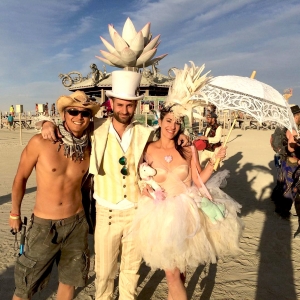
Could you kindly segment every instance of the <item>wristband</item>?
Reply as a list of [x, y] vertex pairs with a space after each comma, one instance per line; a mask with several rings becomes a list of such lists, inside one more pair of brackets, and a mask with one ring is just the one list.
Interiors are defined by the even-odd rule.
[[10, 219], [16, 220], [20, 219], [20, 216], [14, 216], [10, 215]]
[[208, 162], [208, 166], [209, 164], [212, 168], [212, 173], [214, 173], [215, 169], [214, 171], [214, 166], [215, 164], [212, 160], [211, 158]]
[[211, 158], [208, 162], [208, 164], [209, 164], [214, 167], [214, 163]]
[[16, 216], [14, 217], [19, 216], [21, 215], [19, 214], [11, 213], [10, 211], [10, 215], [12, 216]]

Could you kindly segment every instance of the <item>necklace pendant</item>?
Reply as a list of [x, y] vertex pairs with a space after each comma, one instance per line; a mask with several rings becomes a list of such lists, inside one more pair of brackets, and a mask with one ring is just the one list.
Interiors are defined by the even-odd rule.
[[168, 155], [164, 157], [165, 161], [168, 163], [170, 163], [173, 159], [174, 158], [170, 155]]

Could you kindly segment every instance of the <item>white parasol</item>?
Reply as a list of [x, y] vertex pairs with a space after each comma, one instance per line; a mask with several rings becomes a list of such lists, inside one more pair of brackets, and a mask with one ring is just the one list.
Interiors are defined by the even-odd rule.
[[210, 80], [201, 91], [203, 93], [207, 96], [208, 101], [216, 105], [219, 110], [228, 109], [242, 111], [253, 117], [261, 123], [263, 122], [270, 121], [277, 122], [290, 130], [295, 129], [297, 132], [297, 127], [295, 123], [294, 118], [288, 103], [284, 97], [276, 90], [270, 86], [254, 79], [248, 77], [232, 76], [219, 76]]
[[[212, 79], [201, 90], [202, 94], [206, 95], [208, 102], [212, 103], [217, 106], [219, 110], [229, 109], [242, 111], [253, 117], [261, 123], [263, 122], [270, 121], [276, 122], [282, 125], [292, 132], [293, 129], [298, 132], [294, 118], [289, 105], [285, 98], [276, 90], [270, 86], [254, 79], [255, 74], [255, 70], [250, 78], [237, 76], [219, 76]], [[223, 145], [226, 146], [227, 142], [235, 123], [236, 119], [235, 119]], [[215, 164], [214, 169], [216, 170], [220, 161], [219, 158]]]

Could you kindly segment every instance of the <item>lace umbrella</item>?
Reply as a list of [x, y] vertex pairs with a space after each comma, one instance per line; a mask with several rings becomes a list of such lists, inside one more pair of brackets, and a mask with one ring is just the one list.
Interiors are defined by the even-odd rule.
[[[219, 110], [229, 109], [242, 111], [253, 117], [261, 123], [268, 121], [272, 121], [282, 125], [292, 132], [293, 128], [298, 133], [297, 127], [295, 123], [294, 118], [288, 103], [284, 97], [276, 90], [272, 87], [266, 84], [249, 77], [231, 76], [219, 76], [210, 80], [201, 90], [202, 94], [205, 94], [208, 102], [212, 103], [217, 106]], [[223, 144], [225, 147], [235, 123], [236, 117]], [[217, 159], [214, 168], [216, 170], [220, 161], [221, 160]]]
[[261, 123], [268, 121], [272, 121], [281, 124], [289, 130], [295, 129], [297, 132], [297, 127], [295, 123], [294, 118], [288, 103], [280, 93], [272, 87], [264, 83], [248, 77], [232, 76], [219, 76], [210, 80], [201, 91], [203, 93], [207, 96], [208, 101], [216, 105], [219, 110], [229, 109], [242, 111], [253, 117]]

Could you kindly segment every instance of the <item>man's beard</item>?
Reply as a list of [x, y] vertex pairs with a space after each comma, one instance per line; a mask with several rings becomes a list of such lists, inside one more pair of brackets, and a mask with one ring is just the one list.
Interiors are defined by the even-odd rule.
[[122, 118], [120, 118], [119, 113], [115, 113], [114, 111], [113, 116], [119, 123], [126, 125], [129, 125], [134, 116], [134, 114], [130, 115], [129, 114], [125, 116]]

